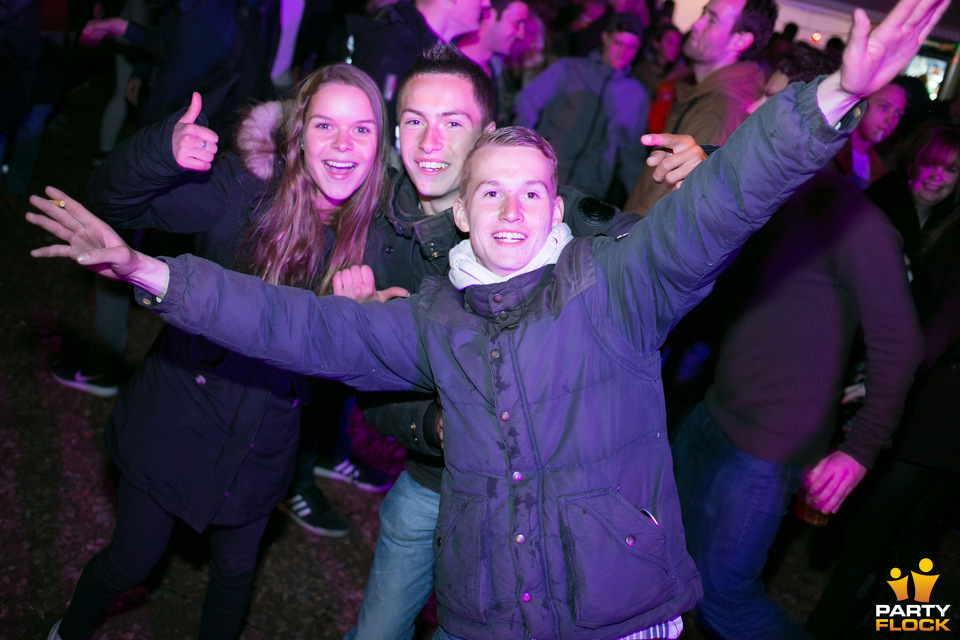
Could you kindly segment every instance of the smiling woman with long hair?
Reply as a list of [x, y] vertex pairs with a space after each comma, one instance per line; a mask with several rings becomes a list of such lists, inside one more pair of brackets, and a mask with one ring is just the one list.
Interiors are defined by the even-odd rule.
[[[256, 275], [267, 282], [309, 289], [320, 295], [330, 292], [333, 273], [360, 262], [369, 225], [379, 206], [385, 179], [385, 117], [382, 99], [370, 78], [350, 65], [336, 64], [319, 69], [303, 80], [290, 100], [257, 106], [246, 114], [236, 136], [237, 151], [215, 158], [217, 134], [196, 122], [202, 106], [197, 94], [190, 108], [136, 134], [110, 154], [90, 181], [92, 207], [117, 227], [150, 227], [195, 235], [197, 253], [230, 268]], [[120, 472], [116, 528], [111, 542], [86, 565], [65, 615], [50, 633], [50, 638], [87, 639], [110, 602], [123, 591], [142, 581], [162, 556], [176, 518], [211, 537], [210, 578], [199, 632], [200, 638], [236, 638], [249, 599], [258, 548], [269, 514], [287, 494], [300, 430], [300, 406], [309, 396], [304, 378], [237, 355], [202, 339], [166, 327], [129, 383], [123, 389], [105, 430], [107, 449]]]
[[904, 168], [885, 175], [867, 189], [866, 194], [891, 220], [903, 238], [905, 255], [910, 263], [919, 261], [923, 246], [929, 243], [929, 237], [945, 220], [953, 215], [957, 208], [960, 188], [960, 128], [940, 123], [929, 123], [918, 130], [913, 136], [907, 148], [907, 157]]

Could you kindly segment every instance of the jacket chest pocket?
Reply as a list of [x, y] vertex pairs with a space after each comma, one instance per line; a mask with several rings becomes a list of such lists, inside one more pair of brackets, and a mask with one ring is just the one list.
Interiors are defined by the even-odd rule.
[[587, 628], [597, 628], [616, 623], [643, 613], [675, 597], [676, 581], [670, 566], [666, 539], [652, 513], [635, 507], [612, 489], [560, 498], [561, 533], [571, 592], [568, 597], [576, 623]]

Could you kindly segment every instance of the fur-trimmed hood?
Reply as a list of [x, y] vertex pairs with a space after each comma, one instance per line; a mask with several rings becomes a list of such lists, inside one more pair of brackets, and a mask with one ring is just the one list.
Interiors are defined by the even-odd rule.
[[238, 126], [235, 138], [236, 151], [244, 166], [251, 174], [264, 181], [269, 181], [279, 172], [279, 168], [283, 161], [278, 152], [278, 145], [282, 134], [280, 130], [283, 108], [281, 100], [256, 105], [247, 114]]

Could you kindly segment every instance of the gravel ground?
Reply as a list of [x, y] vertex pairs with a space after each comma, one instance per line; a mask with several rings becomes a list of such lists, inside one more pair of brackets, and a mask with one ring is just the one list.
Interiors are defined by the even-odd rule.
[[[27, 199], [0, 196], [0, 452], [0, 640], [46, 637], [47, 630], [62, 614], [84, 563], [107, 542], [113, 527], [116, 479], [103, 450], [102, 433], [112, 402], [58, 386], [46, 369], [47, 358], [58, 351], [65, 335], [88, 336], [92, 322], [90, 304], [92, 276], [66, 261], [32, 261], [28, 249], [49, 243], [49, 237], [22, 221]], [[354, 622], [373, 552], [378, 525], [376, 511], [382, 497], [323, 479], [318, 484], [352, 526], [345, 538], [331, 539], [310, 535], [277, 512], [268, 526], [249, 612], [240, 638], [338, 638]], [[169, 552], [145, 585], [129, 591], [113, 606], [95, 638], [177, 639], [195, 637], [206, 579], [205, 548], [202, 538], [183, 527], [176, 530]], [[60, 115], [49, 128], [32, 188], [38, 193], [44, 184], [54, 184], [74, 195], [82, 195], [96, 145], [98, 118], [113, 82], [109, 67], [101, 63], [70, 95]], [[767, 578], [773, 598], [799, 619], [804, 619], [818, 597], [829, 574], [836, 524], [819, 531], [790, 519], [778, 541]], [[403, 451], [354, 416], [351, 432], [357, 457], [396, 475], [401, 470]], [[935, 557], [941, 577], [935, 591], [936, 601], [958, 604], [960, 589], [960, 537], [947, 535]], [[147, 349], [160, 327], [156, 318], [142, 309], [133, 309], [127, 360], [132, 367]], [[432, 636], [431, 611], [429, 604], [418, 625], [417, 640]], [[705, 636], [690, 619], [683, 637], [695, 640]]]

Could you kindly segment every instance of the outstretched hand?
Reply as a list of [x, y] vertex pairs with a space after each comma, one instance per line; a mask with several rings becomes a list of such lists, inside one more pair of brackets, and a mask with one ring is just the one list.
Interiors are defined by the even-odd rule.
[[113, 229], [63, 192], [53, 187], [47, 187], [45, 191], [50, 200], [36, 196], [30, 196], [30, 202], [41, 214], [30, 212], [26, 214], [26, 220], [66, 242], [32, 250], [31, 255], [38, 258], [57, 257], [69, 258], [108, 279], [125, 281], [140, 286], [155, 295], [165, 295], [169, 272], [166, 264], [130, 248]]
[[195, 123], [202, 109], [202, 100], [199, 92], [193, 92], [190, 106], [174, 127], [172, 138], [172, 148], [175, 161], [182, 169], [197, 171], [209, 171], [212, 166], [212, 162], [217, 152], [218, 135], [211, 129]]
[[376, 291], [374, 276], [371, 268], [366, 265], [354, 266], [341, 270], [334, 274], [332, 281], [334, 295], [345, 296], [359, 303], [373, 301], [386, 302], [397, 297], [409, 297], [409, 292], [401, 287], [390, 287], [381, 291]]
[[870, 22], [865, 12], [859, 8], [855, 9], [853, 16], [854, 21], [847, 46], [844, 51], [841, 69], [823, 81], [818, 89], [818, 103], [828, 122], [835, 124], [858, 101], [869, 96], [888, 84], [910, 61], [949, 5], [951, 0], [900, 0], [879, 25], [871, 31]]
[[647, 165], [654, 168], [653, 177], [654, 181], [672, 190], [678, 189], [681, 185], [684, 178], [701, 162], [708, 157], [694, 138], [688, 135], [662, 134], [647, 134], [640, 137], [641, 144], [653, 147], [661, 147], [651, 152], [646, 161]]

